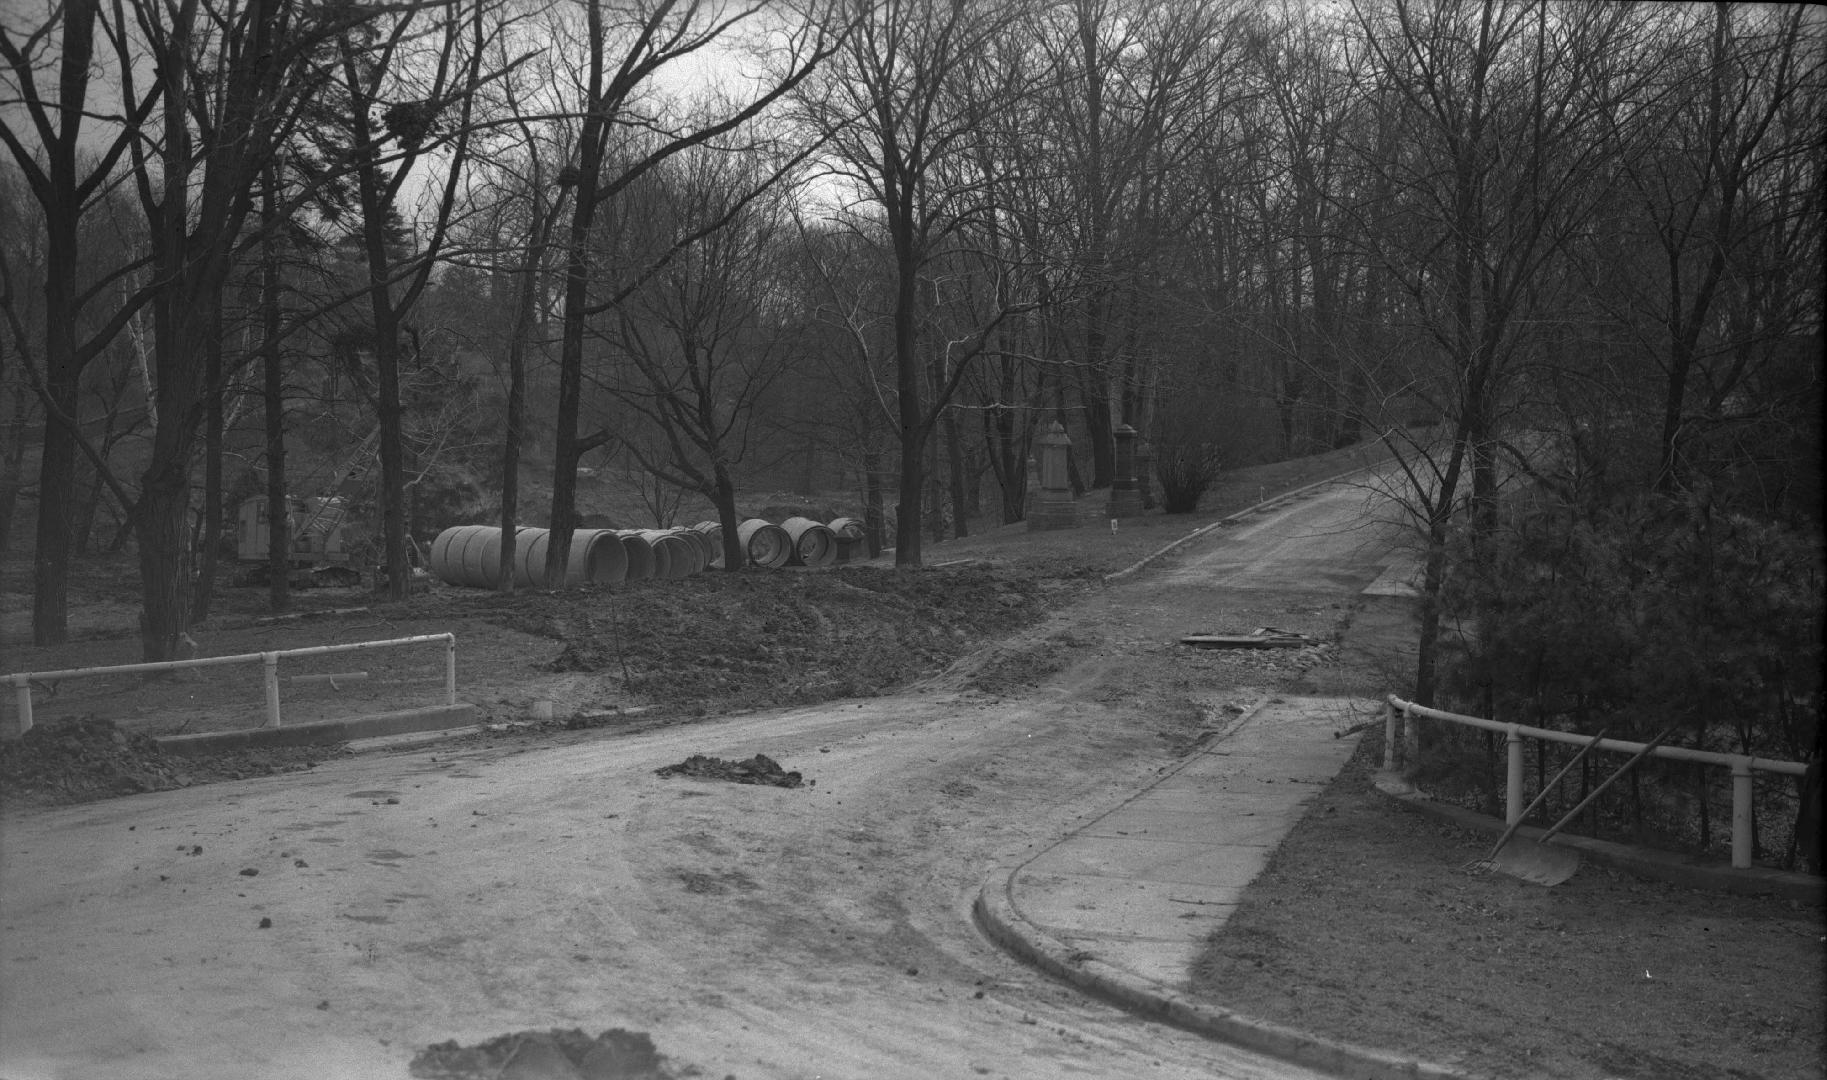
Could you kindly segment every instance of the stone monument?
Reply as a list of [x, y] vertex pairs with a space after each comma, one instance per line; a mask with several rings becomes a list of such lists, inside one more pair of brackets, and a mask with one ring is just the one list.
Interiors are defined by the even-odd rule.
[[1107, 512], [1112, 519], [1139, 516], [1143, 513], [1143, 502], [1135, 474], [1137, 431], [1127, 423], [1115, 429], [1115, 474], [1110, 491]]
[[1037, 441], [1040, 481], [1038, 493], [1034, 499], [1027, 519], [1030, 531], [1076, 528], [1079, 524], [1068, 477], [1068, 456], [1070, 443], [1061, 422], [1052, 421], [1047, 430]]

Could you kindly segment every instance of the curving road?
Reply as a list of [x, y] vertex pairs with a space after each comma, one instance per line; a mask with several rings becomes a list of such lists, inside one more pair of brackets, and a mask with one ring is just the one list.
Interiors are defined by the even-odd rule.
[[[644, 1030], [673, 1063], [712, 1077], [1308, 1077], [1305, 1071], [1126, 1015], [1029, 971], [990, 945], [970, 923], [969, 905], [989, 869], [1052, 841], [1135, 790], [1192, 745], [1211, 710], [1251, 689], [1214, 682], [1168, 643], [1219, 608], [1256, 618], [1249, 604], [1272, 597], [1289, 629], [1324, 630], [1324, 601], [1358, 594], [1402, 565], [1393, 525], [1363, 523], [1363, 492], [1333, 487], [1214, 532], [975, 663], [1060, 670], [1018, 697], [971, 691], [965, 669], [903, 695], [608, 737], [596, 732], [534, 744], [467, 741], [360, 755], [298, 774], [8, 816], [0, 829], [0, 1078], [363, 1078], [404, 1076], [416, 1050], [448, 1039], [469, 1045], [512, 1031], [561, 1027]], [[792, 790], [656, 777], [653, 770], [694, 753], [743, 758], [762, 751], [814, 783]]]
[[1411, 545], [1413, 533], [1403, 519], [1401, 508], [1387, 496], [1392, 477], [1371, 472], [1349, 482], [1333, 483], [1271, 501], [1219, 530], [1219, 535], [1176, 558], [1164, 577], [1171, 582], [1257, 590], [1271, 589], [1388, 595], [1403, 593], [1416, 564]]

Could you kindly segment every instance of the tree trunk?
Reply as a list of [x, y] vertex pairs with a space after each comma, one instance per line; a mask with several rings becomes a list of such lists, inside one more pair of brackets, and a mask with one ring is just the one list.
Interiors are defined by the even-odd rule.
[[225, 383], [223, 358], [221, 305], [216, 303], [209, 318], [212, 326], [206, 345], [204, 466], [203, 523], [197, 554], [197, 570], [192, 619], [199, 621], [207, 619], [211, 610], [219, 550], [222, 538], [222, 523]]
[[725, 572], [739, 572], [745, 568], [748, 556], [739, 536], [734, 483], [727, 469], [720, 461], [713, 464], [715, 490], [713, 498], [721, 528], [721, 539]]
[[927, 432], [920, 390], [925, 371], [916, 354], [917, 329], [916, 316], [919, 258], [912, 244], [912, 208], [904, 208], [896, 225], [903, 235], [896, 237], [896, 293], [893, 317], [897, 387], [897, 411], [900, 458], [900, 479], [895, 562], [896, 567], [922, 566], [922, 534], [925, 478], [923, 461]]
[[[516, 305], [508, 346], [509, 376], [506, 423], [503, 437], [501, 487], [501, 546], [498, 591], [513, 592], [516, 586], [513, 568], [516, 559], [518, 484], [521, 442], [525, 428], [526, 394], [526, 350], [536, 318], [538, 285], [549, 220], [540, 213], [541, 194], [535, 191], [533, 229], [529, 236], [516, 297]], [[539, 184], [540, 175], [536, 168], [533, 183]]]
[[[34, 553], [33, 640], [37, 647], [56, 647], [67, 642], [67, 587], [75, 509], [76, 435], [58, 417], [77, 422], [80, 400], [75, 355], [74, 266], [60, 267], [55, 258], [49, 260], [45, 285], [47, 318], [45, 393], [48, 403], [39, 473], [39, 501]], [[51, 252], [59, 250], [54, 241], [60, 224], [54, 219], [46, 223], [53, 234]], [[68, 231], [74, 233], [74, 214]]]
[[1100, 489], [1112, 486], [1114, 475], [1114, 444], [1112, 410], [1105, 382], [1101, 375], [1082, 377], [1078, 388], [1091, 452], [1092, 474], [1087, 488]]
[[[866, 448], [863, 457], [865, 479], [864, 510], [865, 540], [871, 558], [878, 557], [885, 548], [886, 529], [883, 482], [882, 455], [879, 449]], [[868, 441], [873, 443], [873, 438], [868, 436]]]
[[11, 550], [11, 540], [19, 493], [22, 487], [22, 471], [24, 447], [23, 430], [26, 424], [28, 396], [23, 386], [17, 384], [14, 388], [10, 426], [16, 435], [7, 440], [4, 455], [0, 457], [0, 559], [4, 559]]
[[962, 442], [955, 411], [948, 409], [943, 419], [949, 475], [954, 538], [968, 537], [969, 496]]
[[289, 608], [289, 529], [285, 528], [287, 501], [284, 380], [281, 346], [280, 271], [276, 201], [277, 171], [269, 167], [263, 203], [263, 226], [261, 284], [262, 352], [266, 474], [265, 495], [269, 528], [267, 555], [269, 608], [276, 613]]
[[589, 0], [586, 6], [588, 45], [590, 51], [586, 100], [588, 108], [580, 133], [578, 175], [568, 236], [561, 336], [558, 404], [554, 440], [554, 463], [546, 567], [547, 587], [563, 588], [575, 518], [575, 470], [582, 451], [577, 431], [581, 403], [584, 326], [588, 301], [590, 232], [596, 215], [608, 120], [603, 112], [604, 34], [600, 0]]

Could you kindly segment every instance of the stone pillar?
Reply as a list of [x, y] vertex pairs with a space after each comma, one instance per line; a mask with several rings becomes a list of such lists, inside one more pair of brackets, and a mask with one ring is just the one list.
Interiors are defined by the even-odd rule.
[[1135, 455], [1137, 432], [1125, 423], [1115, 430], [1115, 473], [1109, 497], [1107, 512], [1110, 518], [1139, 517], [1144, 509], [1135, 474]]
[[1139, 438], [1136, 445], [1135, 462], [1135, 475], [1142, 506], [1145, 511], [1156, 509], [1159, 505], [1154, 488], [1154, 479], [1155, 451], [1151, 443]]
[[1076, 528], [1078, 522], [1069, 482], [1067, 457], [1071, 444], [1062, 425], [1056, 419], [1037, 441], [1039, 465], [1039, 490], [1027, 519], [1030, 531]]
[[1040, 488], [1040, 476], [1039, 467], [1035, 456], [1031, 454], [1026, 458], [1026, 478], [1023, 511], [1023, 520], [1030, 519], [1037, 504]]

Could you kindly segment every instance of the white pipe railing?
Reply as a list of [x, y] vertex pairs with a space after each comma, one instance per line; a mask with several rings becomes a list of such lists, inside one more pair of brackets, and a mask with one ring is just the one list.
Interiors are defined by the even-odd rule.
[[263, 664], [267, 727], [281, 727], [279, 663], [281, 659], [438, 642], [445, 644], [445, 705], [456, 705], [456, 641], [454, 633], [442, 633], [373, 641], [306, 647], [227, 656], [50, 671], [12, 673], [0, 677], [13, 685], [18, 715], [18, 735], [22, 735], [33, 726], [32, 683], [123, 674], [143, 673], [256, 662]]
[[[1506, 734], [1506, 825], [1517, 823], [1523, 812], [1524, 737], [1581, 746], [1593, 741], [1591, 736], [1446, 712], [1408, 702], [1390, 694], [1384, 704], [1385, 738], [1383, 767], [1388, 770], [1396, 766], [1396, 748], [1402, 737], [1413, 737], [1406, 720], [1417, 716]], [[1752, 799], [1754, 770], [1801, 777], [1808, 767], [1804, 763], [1657, 745], [1650, 750], [1652, 756], [1730, 768], [1733, 780], [1733, 823], [1731, 865], [1741, 870], [1752, 866], [1753, 830]], [[1618, 739], [1600, 739], [1594, 749], [1635, 755], [1646, 748], [1644, 743]], [[1398, 731], [1398, 716], [1404, 720]]]

